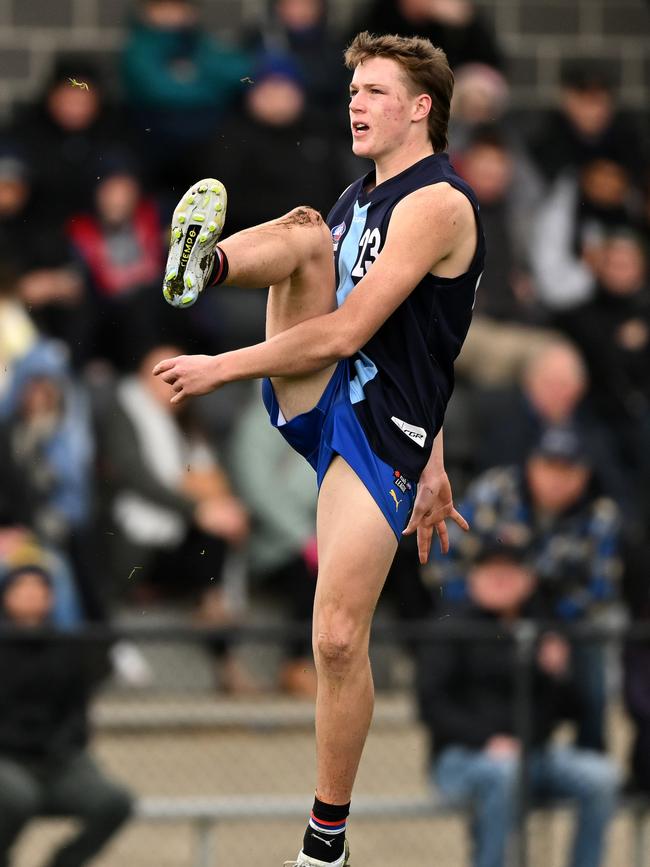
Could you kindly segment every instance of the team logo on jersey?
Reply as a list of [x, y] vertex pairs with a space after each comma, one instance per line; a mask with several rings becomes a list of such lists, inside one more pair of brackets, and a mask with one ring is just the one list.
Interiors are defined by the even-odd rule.
[[347, 227], [345, 222], [343, 222], [334, 227], [331, 231], [332, 238], [333, 242], [333, 248], [335, 252], [338, 248], [338, 245], [345, 232]]
[[426, 431], [421, 427], [409, 424], [398, 418], [393, 416], [391, 420], [401, 431], [420, 447], [424, 448], [427, 437]]

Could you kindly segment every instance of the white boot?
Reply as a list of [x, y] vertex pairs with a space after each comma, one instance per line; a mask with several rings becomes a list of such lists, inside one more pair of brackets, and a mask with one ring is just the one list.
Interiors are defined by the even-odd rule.
[[334, 862], [327, 862], [307, 857], [301, 850], [296, 861], [288, 861], [284, 863], [284, 867], [350, 867], [349, 856], [349, 850], [347, 840], [345, 840], [344, 852], [342, 856]]

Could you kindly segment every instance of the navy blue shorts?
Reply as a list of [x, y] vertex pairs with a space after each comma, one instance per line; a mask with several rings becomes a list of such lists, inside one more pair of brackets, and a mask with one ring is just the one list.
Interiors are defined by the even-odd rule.
[[371, 449], [364, 431], [358, 420], [350, 399], [349, 367], [347, 360], [341, 360], [338, 364], [317, 405], [311, 410], [295, 417], [287, 422], [283, 418], [270, 380], [264, 379], [262, 394], [271, 421], [289, 444], [309, 462], [316, 472], [319, 488], [334, 456], [339, 454], [359, 477], [383, 513], [399, 541], [412, 509], [418, 481], [407, 479], [400, 471], [381, 460]]

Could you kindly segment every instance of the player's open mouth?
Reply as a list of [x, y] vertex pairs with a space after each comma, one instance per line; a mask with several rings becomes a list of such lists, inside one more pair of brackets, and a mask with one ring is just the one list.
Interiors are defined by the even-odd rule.
[[354, 135], [360, 135], [368, 131], [370, 129], [367, 125], [360, 122], [356, 122], [352, 124], [352, 130]]

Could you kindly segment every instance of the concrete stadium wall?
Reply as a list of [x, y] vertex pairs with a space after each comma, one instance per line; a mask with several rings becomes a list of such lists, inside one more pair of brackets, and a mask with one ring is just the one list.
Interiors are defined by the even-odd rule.
[[[516, 105], [523, 108], [549, 103], [553, 99], [561, 60], [566, 57], [601, 56], [607, 59], [620, 86], [622, 101], [630, 107], [646, 110], [650, 93], [650, 7], [646, 0], [477, 0], [511, 59], [510, 67]], [[53, 56], [60, 51], [79, 50], [96, 52], [109, 70], [114, 68], [112, 60], [122, 44], [125, 23], [135, 0], [0, 0], [0, 115], [8, 116], [13, 102], [26, 102], [35, 96], [48, 72]], [[267, 0], [203, 0], [205, 19], [209, 28], [229, 39], [235, 38], [240, 26], [254, 19]], [[334, 22], [344, 26], [367, 0], [330, 0]]]

